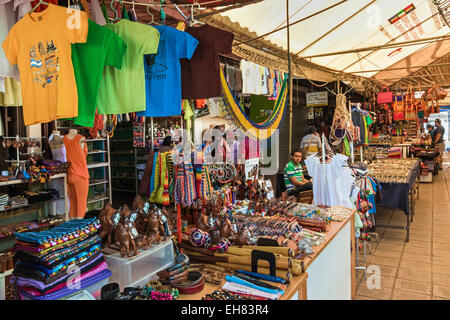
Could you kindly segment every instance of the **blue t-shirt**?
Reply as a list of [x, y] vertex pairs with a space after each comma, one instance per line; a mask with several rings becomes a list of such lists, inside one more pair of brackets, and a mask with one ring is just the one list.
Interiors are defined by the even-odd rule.
[[137, 113], [138, 116], [159, 117], [173, 116], [181, 114], [181, 74], [180, 59], [185, 58], [190, 59], [192, 56], [198, 44], [198, 40], [189, 34], [169, 26], [162, 25], [160, 26], [153, 26], [160, 32], [160, 39], [158, 53], [144, 56], [144, 64], [146, 83], [146, 110]]

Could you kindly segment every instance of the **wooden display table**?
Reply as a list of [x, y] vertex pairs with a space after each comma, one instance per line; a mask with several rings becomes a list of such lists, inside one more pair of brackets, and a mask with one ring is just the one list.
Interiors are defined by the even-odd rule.
[[[315, 252], [304, 259], [306, 272], [298, 276], [293, 276], [291, 282], [280, 300], [347, 300], [354, 299], [356, 290], [355, 273], [355, 213], [354, 213], [342, 222], [333, 222], [327, 226], [328, 229], [326, 239], [321, 245], [314, 247]], [[207, 294], [219, 289], [223, 286], [205, 283], [205, 287], [201, 292], [191, 295], [180, 295], [179, 300], [199, 300]]]

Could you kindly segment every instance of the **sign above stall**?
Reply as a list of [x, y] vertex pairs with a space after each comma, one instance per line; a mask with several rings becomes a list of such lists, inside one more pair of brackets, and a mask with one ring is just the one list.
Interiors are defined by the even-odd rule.
[[315, 107], [328, 106], [328, 94], [327, 90], [322, 92], [318, 92], [306, 93], [306, 103], [307, 107]]

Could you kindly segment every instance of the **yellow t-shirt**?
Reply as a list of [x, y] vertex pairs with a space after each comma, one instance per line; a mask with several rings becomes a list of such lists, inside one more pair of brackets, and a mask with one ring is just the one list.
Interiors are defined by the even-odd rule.
[[71, 43], [85, 43], [87, 39], [88, 27], [87, 15], [82, 11], [58, 6], [50, 4], [43, 12], [27, 14], [13, 26], [2, 45], [6, 56], [12, 65], [17, 64], [20, 72], [24, 119], [25, 125], [48, 122], [55, 119], [76, 117], [78, 113], [78, 101], [77, 90], [71, 56]]

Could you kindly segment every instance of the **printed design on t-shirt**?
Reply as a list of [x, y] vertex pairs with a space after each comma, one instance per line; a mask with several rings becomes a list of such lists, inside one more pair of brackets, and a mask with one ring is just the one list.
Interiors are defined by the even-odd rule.
[[156, 55], [152, 54], [149, 54], [145, 56], [146, 60], [145, 71], [146, 80], [162, 80], [167, 78], [167, 73], [166, 73], [168, 69], [166, 65], [160, 64], [155, 62]]
[[53, 40], [50, 40], [45, 43], [40, 42], [36, 45], [33, 45], [30, 49], [30, 65], [32, 72], [33, 83], [34, 82], [40, 85], [44, 88], [48, 85], [52, 83], [57, 81], [59, 77], [59, 60], [58, 49], [55, 44]]

